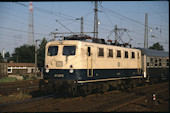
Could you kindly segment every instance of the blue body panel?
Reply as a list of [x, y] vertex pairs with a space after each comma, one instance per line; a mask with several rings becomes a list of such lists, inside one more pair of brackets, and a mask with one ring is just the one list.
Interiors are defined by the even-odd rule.
[[[50, 69], [49, 73], [44, 73], [45, 75], [43, 76], [47, 77], [48, 76], [54, 79], [58, 79], [73, 80], [83, 80], [81, 81], [90, 80], [104, 79], [113, 78], [118, 78], [127, 77], [140, 76], [144, 76], [141, 74], [137, 74], [137, 69], [93, 69], [93, 75], [92, 77], [88, 77], [87, 74], [87, 69], [74, 69], [74, 72], [72, 73], [69, 72], [69, 69]], [[60, 77], [55, 77], [53, 76], [59, 74], [64, 76]], [[91, 71], [90, 69], [89, 71]]]

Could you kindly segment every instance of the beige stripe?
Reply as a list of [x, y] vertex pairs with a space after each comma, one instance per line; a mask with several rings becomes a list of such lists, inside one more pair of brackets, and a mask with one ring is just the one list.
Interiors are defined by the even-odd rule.
[[[79, 81], [77, 82], [80, 83], [93, 82], [105, 81], [114, 80], [124, 79], [131, 78], [142, 78], [144, 76], [132, 76], [134, 77], [129, 77], [115, 78], [103, 79], [93, 80]], [[76, 83], [76, 81], [73, 82]]]

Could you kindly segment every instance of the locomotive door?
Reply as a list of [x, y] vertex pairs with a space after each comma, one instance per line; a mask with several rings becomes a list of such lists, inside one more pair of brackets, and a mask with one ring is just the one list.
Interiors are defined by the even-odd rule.
[[91, 47], [87, 47], [87, 77], [92, 77], [93, 75], [93, 71], [92, 62], [92, 58]]

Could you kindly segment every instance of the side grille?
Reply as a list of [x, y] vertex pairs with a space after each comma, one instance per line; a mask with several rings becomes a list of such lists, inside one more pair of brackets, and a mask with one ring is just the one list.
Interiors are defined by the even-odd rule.
[[62, 67], [63, 66], [63, 62], [61, 61], [56, 61], [56, 67]]

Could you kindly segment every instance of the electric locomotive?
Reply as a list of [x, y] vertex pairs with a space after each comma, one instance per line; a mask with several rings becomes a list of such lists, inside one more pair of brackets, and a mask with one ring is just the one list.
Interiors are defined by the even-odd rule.
[[100, 40], [93, 42], [88, 42], [84, 40], [60, 40], [58, 41], [51, 41], [46, 44], [45, 55], [45, 64], [44, 79], [40, 81], [40, 89], [43, 90], [54, 93], [58, 95], [75, 95], [88, 94], [98, 92], [104, 92], [108, 90], [111, 90], [115, 88], [121, 89], [130, 87], [134, 87], [137, 85], [145, 83], [145, 76], [143, 76], [141, 50], [132, 48], [129, 48], [112, 45], [108, 45], [104, 42]]

